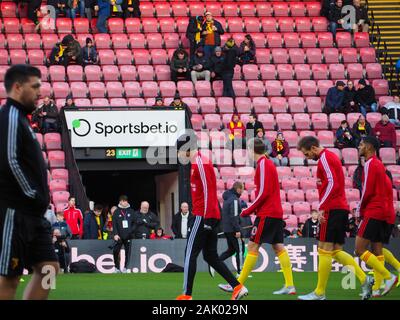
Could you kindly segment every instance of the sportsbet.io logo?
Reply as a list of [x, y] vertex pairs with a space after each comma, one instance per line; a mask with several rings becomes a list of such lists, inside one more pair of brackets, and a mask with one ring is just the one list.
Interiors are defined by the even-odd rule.
[[72, 127], [74, 132], [77, 136], [82, 137], [86, 136], [90, 133], [91, 129], [91, 125], [90, 124], [87, 120], [83, 119], [76, 119], [72, 121]]

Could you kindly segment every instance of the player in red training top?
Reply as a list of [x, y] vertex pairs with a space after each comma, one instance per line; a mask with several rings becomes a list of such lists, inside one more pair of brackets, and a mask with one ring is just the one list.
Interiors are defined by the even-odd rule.
[[[382, 256], [382, 252], [383, 244], [386, 240], [386, 235], [388, 227], [386, 222], [391, 220], [391, 211], [388, 206], [393, 206], [392, 190], [388, 191], [388, 184], [386, 170], [383, 164], [378, 158], [376, 154], [379, 149], [380, 143], [375, 137], [364, 137], [359, 146], [359, 155], [365, 157], [366, 161], [362, 178], [363, 186], [361, 199], [356, 214], [362, 218], [356, 238], [355, 250], [356, 254], [369, 266], [385, 280], [385, 287], [381, 295], [386, 295], [397, 283], [398, 277], [390, 273], [385, 267], [383, 263], [379, 260], [377, 256]], [[372, 246], [372, 252], [367, 249]]]
[[351, 255], [342, 250], [345, 242], [346, 232], [348, 222], [349, 208], [346, 198], [345, 191], [345, 180], [341, 161], [334, 153], [320, 146], [319, 140], [312, 136], [308, 136], [301, 139], [298, 143], [298, 149], [310, 160], [318, 161], [317, 174], [317, 184], [319, 195], [319, 216], [320, 223], [318, 241], [319, 239], [318, 248], [319, 261], [318, 270], [318, 281], [317, 288], [312, 292], [306, 295], [299, 296], [299, 300], [326, 300], [325, 293], [329, 277], [332, 267], [332, 259], [334, 259], [344, 266], [348, 266], [356, 275], [362, 285], [362, 299], [366, 300], [370, 298], [372, 293], [373, 278], [365, 274]]
[[185, 134], [179, 138], [177, 144], [178, 156], [181, 164], [191, 163], [191, 178], [192, 211], [195, 218], [193, 224], [190, 228], [185, 252], [184, 271], [184, 283], [183, 294], [177, 297], [177, 300], [192, 300], [192, 291], [196, 270], [197, 258], [201, 251], [203, 251], [204, 260], [213, 268], [237, 291], [242, 295], [247, 295], [247, 290], [244, 286], [240, 284], [224, 263], [219, 259], [217, 249], [218, 236], [217, 231], [217, 227], [221, 219], [221, 215], [217, 195], [216, 178], [213, 166], [210, 159], [201, 154], [198, 150], [197, 143], [197, 137], [193, 134]]

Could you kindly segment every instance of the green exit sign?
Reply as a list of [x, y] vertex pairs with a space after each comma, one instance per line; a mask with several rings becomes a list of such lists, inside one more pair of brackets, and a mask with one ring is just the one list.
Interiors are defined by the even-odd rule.
[[116, 159], [137, 159], [142, 158], [142, 150], [138, 148], [117, 148], [116, 151]]

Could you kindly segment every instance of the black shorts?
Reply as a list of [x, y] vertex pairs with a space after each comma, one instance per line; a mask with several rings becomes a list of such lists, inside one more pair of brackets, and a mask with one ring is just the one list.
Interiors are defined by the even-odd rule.
[[283, 219], [274, 218], [266, 217], [257, 217], [254, 222], [254, 224], [251, 233], [250, 241], [251, 241], [260, 245], [264, 243], [274, 244], [283, 243], [284, 235], [284, 224]]
[[392, 236], [393, 230], [395, 225], [393, 224], [386, 223], [385, 226], [385, 234], [383, 243], [385, 244], [389, 244], [391, 236]]
[[37, 264], [43, 262], [58, 261], [52, 239], [50, 223], [43, 217], [39, 217], [31, 216], [21, 213], [21, 211], [9, 208], [0, 207], [0, 275], [5, 276], [18, 276], [23, 274], [23, 268], [30, 269]]
[[319, 225], [318, 235], [317, 239], [322, 242], [334, 243], [341, 244], [345, 243], [347, 224], [348, 225], [348, 220], [349, 211], [342, 209], [334, 209], [324, 213], [325, 222]]
[[365, 217], [360, 223], [358, 231], [357, 236], [372, 241], [370, 242], [380, 243], [384, 243], [386, 239], [387, 235], [387, 223], [384, 221], [379, 220], [371, 218]]

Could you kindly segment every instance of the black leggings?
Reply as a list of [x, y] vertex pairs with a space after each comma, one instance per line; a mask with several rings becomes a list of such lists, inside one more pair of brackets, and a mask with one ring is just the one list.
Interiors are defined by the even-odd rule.
[[226, 238], [228, 246], [228, 249], [219, 256], [220, 260], [223, 261], [235, 254], [236, 254], [236, 260], [237, 272], [240, 273], [240, 259], [241, 255], [239, 243], [239, 239], [235, 238], [235, 233], [225, 233]]

